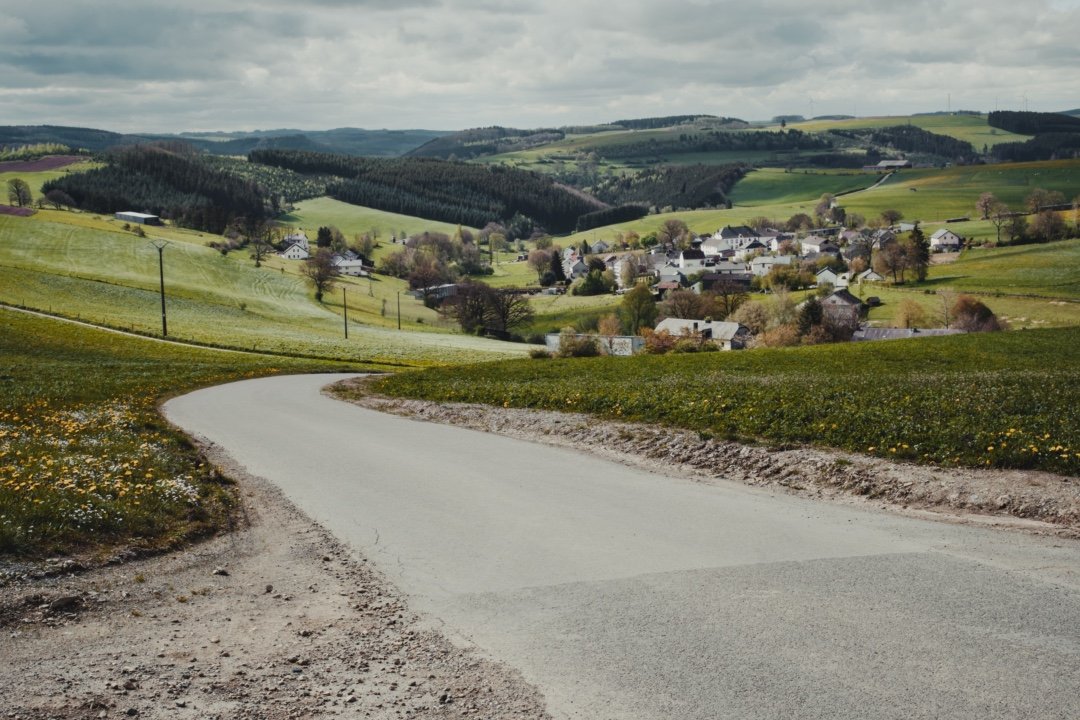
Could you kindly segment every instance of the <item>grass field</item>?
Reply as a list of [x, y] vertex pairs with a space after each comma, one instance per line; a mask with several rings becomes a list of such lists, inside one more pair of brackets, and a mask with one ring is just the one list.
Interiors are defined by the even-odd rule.
[[842, 171], [799, 170], [788, 172], [784, 170], [765, 168], [750, 172], [736, 185], [731, 197], [733, 203], [738, 206], [772, 205], [796, 203], [804, 203], [811, 199], [817, 200], [823, 193], [839, 194], [866, 189], [878, 181], [879, 175], [854, 171]]
[[1080, 159], [1035, 163], [1017, 163], [977, 166], [958, 166], [942, 169], [918, 169], [901, 171], [875, 189], [843, 197], [841, 204], [850, 212], [858, 212], [869, 218], [878, 215], [883, 210], [891, 208], [902, 212], [906, 220], [941, 221], [955, 217], [976, 217], [975, 203], [982, 192], [990, 192], [1013, 209], [1023, 210], [1025, 197], [1035, 188], [1060, 191], [1068, 200], [1080, 196]]
[[446, 233], [451, 236], [457, 231], [457, 225], [397, 214], [349, 204], [325, 196], [298, 203], [293, 212], [280, 218], [281, 222], [304, 230], [310, 239], [315, 239], [319, 226], [337, 226], [349, 240], [360, 234], [375, 231], [383, 248], [392, 247], [390, 238], [395, 237], [400, 241], [402, 232], [408, 236], [426, 231]]
[[[328, 295], [325, 304], [314, 303], [310, 291], [297, 274], [299, 265], [276, 258], [258, 270], [242, 252], [225, 257], [199, 243], [175, 241], [165, 249], [166, 289], [170, 337], [212, 345], [380, 364], [420, 365], [472, 361], [524, 353], [523, 347], [448, 332], [451, 328], [439, 326], [440, 316], [409, 296], [401, 295], [403, 332], [396, 331], [398, 291], [405, 289], [403, 282], [389, 278], [345, 280], [351, 322], [349, 340], [344, 340], [340, 289]], [[0, 218], [0, 302], [31, 307], [104, 325], [157, 334], [161, 325], [158, 292], [158, 254], [148, 241], [127, 233], [35, 219]]]
[[931, 132], [956, 138], [971, 143], [977, 151], [981, 151], [984, 145], [991, 147], [997, 144], [1011, 142], [1023, 142], [1031, 136], [1018, 135], [989, 127], [986, 115], [961, 115], [931, 115], [870, 117], [845, 120], [824, 120], [790, 124], [789, 127], [808, 132], [824, 132], [830, 129], [855, 129], [888, 127], [909, 124]]
[[0, 172], [0, 186], [4, 193], [0, 202], [7, 203], [7, 182], [12, 179], [19, 178], [24, 179], [30, 186], [35, 202], [41, 195], [41, 187], [50, 180], [57, 179], [73, 172], [80, 172], [91, 169], [100, 165], [91, 161], [82, 161], [57, 170], [34, 172]]
[[593, 296], [554, 295], [534, 296], [530, 302], [537, 314], [530, 326], [518, 331], [523, 335], [559, 332], [562, 328], [598, 320], [601, 317], [615, 312], [622, 298], [618, 296], [608, 294]]
[[352, 369], [352, 365], [200, 349], [127, 336], [0, 308], [0, 555], [48, 556], [60, 552], [82, 551], [105, 552], [115, 544], [155, 549], [171, 546], [182, 539], [222, 527], [232, 502], [231, 493], [213, 468], [203, 464], [188, 440], [170, 428], [155, 410], [158, 400], [202, 386], [243, 378], [288, 372], [337, 371]]
[[1080, 476], [1080, 327], [1010, 333], [979, 334], [905, 341], [846, 344], [745, 352], [508, 362], [401, 374], [377, 381], [377, 392], [436, 400], [587, 412], [607, 418], [659, 423], [698, 431], [702, 437], [722, 437], [824, 446], [869, 454], [949, 466], [1033, 468]]

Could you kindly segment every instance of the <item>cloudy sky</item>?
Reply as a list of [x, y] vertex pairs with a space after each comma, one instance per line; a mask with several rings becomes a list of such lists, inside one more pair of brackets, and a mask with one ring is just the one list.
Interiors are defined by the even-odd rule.
[[64, 124], [128, 131], [160, 131], [354, 127], [456, 129], [496, 124], [529, 127], [600, 122], [629, 117], [700, 113], [764, 120], [779, 114], [906, 114], [947, 109], [995, 109], [1067, 110], [1080, 106], [1080, 0], [409, 0], [172, 0], [157, 7], [157, 0], [0, 0], [0, 124]]

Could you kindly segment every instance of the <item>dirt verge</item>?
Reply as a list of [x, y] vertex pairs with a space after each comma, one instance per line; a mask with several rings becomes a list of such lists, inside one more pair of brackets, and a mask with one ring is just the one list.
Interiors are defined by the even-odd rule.
[[540, 694], [513, 671], [435, 633], [408, 609], [405, 599], [378, 572], [328, 535], [264, 481], [246, 475], [225, 457], [210, 450], [208, 457], [237, 482], [245, 513], [242, 529], [165, 556], [129, 561], [81, 573], [77, 564], [56, 561], [42, 569], [7, 565], [0, 576], [0, 654], [6, 666], [0, 676], [0, 717], [25, 719], [107, 717], [261, 719], [332, 717], [419, 718], [548, 718]]
[[941, 519], [1014, 527], [1034, 532], [1080, 537], [1080, 480], [1043, 472], [946, 468], [900, 463], [849, 453], [812, 448], [779, 449], [700, 437], [696, 432], [646, 424], [607, 421], [583, 414], [392, 398], [370, 394], [364, 378], [343, 382], [329, 391], [334, 395], [372, 409], [434, 422], [445, 423], [592, 453], [627, 465], [663, 472], [678, 472], [703, 483], [730, 480], [757, 486], [775, 486], [799, 493], [848, 502], [873, 502], [893, 510], [915, 514], [932, 513]]

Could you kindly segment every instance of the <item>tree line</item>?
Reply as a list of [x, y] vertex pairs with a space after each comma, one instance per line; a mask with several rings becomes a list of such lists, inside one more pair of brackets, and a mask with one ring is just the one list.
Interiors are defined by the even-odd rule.
[[582, 148], [608, 159], [615, 159], [706, 152], [734, 151], [830, 150], [833, 146], [831, 141], [795, 129], [784, 132], [764, 131], [723, 131], [715, 130], [702, 133], [684, 133], [668, 138], [652, 138], [638, 142], [614, 144], [598, 144]]
[[883, 128], [829, 129], [828, 134], [867, 144], [867, 164], [871, 164], [869, 154], [873, 153], [876, 157], [873, 162], [881, 158], [878, 148], [889, 149], [910, 153], [918, 153], [937, 156], [950, 159], [973, 160], [977, 155], [976, 149], [969, 143], [949, 136], [931, 132], [912, 125], [898, 125]]
[[568, 190], [541, 174], [497, 166], [488, 166], [426, 158], [363, 158], [329, 154], [272, 150], [262, 150], [249, 154], [250, 161], [294, 170], [301, 173], [335, 175], [342, 179], [327, 186], [328, 195], [344, 202], [441, 221], [481, 227], [492, 221], [509, 223], [517, 216], [525, 217], [534, 226], [556, 233], [571, 232], [576, 225], [578, 217], [603, 208], [604, 204]]
[[58, 189], [71, 197], [79, 208], [93, 212], [104, 213], [132, 210], [151, 213], [173, 221], [178, 225], [220, 234], [237, 218], [261, 219], [268, 215], [267, 199], [257, 184], [216, 169], [173, 147], [150, 144], [124, 148], [108, 153], [106, 167], [68, 175], [45, 183], [42, 190], [46, 194]]
[[1050, 133], [1080, 133], [1080, 118], [1058, 113], [1022, 111], [994, 111], [989, 113], [987, 121], [990, 126], [1010, 132], [1023, 135], [1038, 135]]

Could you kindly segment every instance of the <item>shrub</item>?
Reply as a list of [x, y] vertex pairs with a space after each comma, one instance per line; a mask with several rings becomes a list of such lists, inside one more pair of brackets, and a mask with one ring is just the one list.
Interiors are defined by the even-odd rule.
[[558, 357], [595, 357], [600, 355], [599, 343], [595, 337], [587, 336], [581, 337], [574, 328], [563, 328], [560, 334], [560, 343]]

